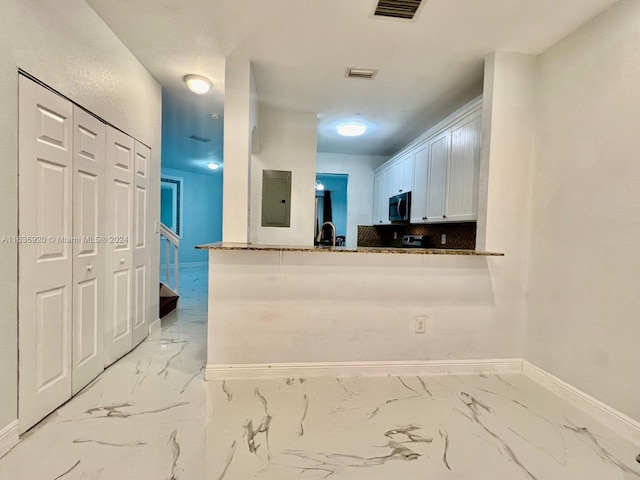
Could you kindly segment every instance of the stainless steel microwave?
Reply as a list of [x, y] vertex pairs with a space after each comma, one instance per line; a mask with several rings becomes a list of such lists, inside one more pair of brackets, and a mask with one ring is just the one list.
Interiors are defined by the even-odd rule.
[[411, 192], [405, 192], [389, 198], [389, 221], [394, 222], [408, 222], [410, 217], [410, 208]]

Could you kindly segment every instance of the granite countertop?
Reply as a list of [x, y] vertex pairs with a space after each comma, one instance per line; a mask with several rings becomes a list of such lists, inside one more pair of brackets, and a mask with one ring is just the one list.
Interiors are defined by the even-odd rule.
[[504, 253], [488, 252], [484, 251], [455, 249], [423, 248], [405, 248], [383, 247], [360, 247], [354, 248], [344, 247], [300, 246], [264, 245], [245, 243], [218, 242], [210, 244], [199, 245], [194, 248], [199, 249], [240, 250], [269, 251], [291, 251], [308, 252], [363, 253], [411, 254], [455, 255], [484, 256], [504, 256]]

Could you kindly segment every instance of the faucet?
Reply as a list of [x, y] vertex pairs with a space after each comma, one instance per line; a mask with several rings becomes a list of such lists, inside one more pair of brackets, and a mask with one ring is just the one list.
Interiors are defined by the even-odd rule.
[[320, 242], [322, 237], [323, 231], [325, 226], [328, 225], [332, 228], [332, 233], [333, 233], [332, 237], [333, 243], [332, 241], [332, 245], [334, 249], [336, 246], [336, 235], [337, 237], [336, 229], [335, 225], [331, 222], [327, 221], [322, 224], [322, 225], [319, 230], [318, 234], [316, 238], [316, 242]]

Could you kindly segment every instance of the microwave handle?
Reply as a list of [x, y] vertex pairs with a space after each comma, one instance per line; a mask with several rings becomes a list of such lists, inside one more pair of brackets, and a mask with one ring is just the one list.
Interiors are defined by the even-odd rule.
[[402, 199], [401, 197], [398, 201], [397, 210], [398, 215], [401, 219], [403, 215], [402, 216], [401, 211]]

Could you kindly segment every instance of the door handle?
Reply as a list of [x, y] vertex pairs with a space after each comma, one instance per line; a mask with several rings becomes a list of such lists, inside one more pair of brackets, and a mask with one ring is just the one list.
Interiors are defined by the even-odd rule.
[[88, 265], [87, 267], [87, 271], [91, 272], [93, 270], [93, 266], [92, 265]]
[[122, 258], [120, 260], [120, 264], [124, 264], [125, 260], [126, 259]]

